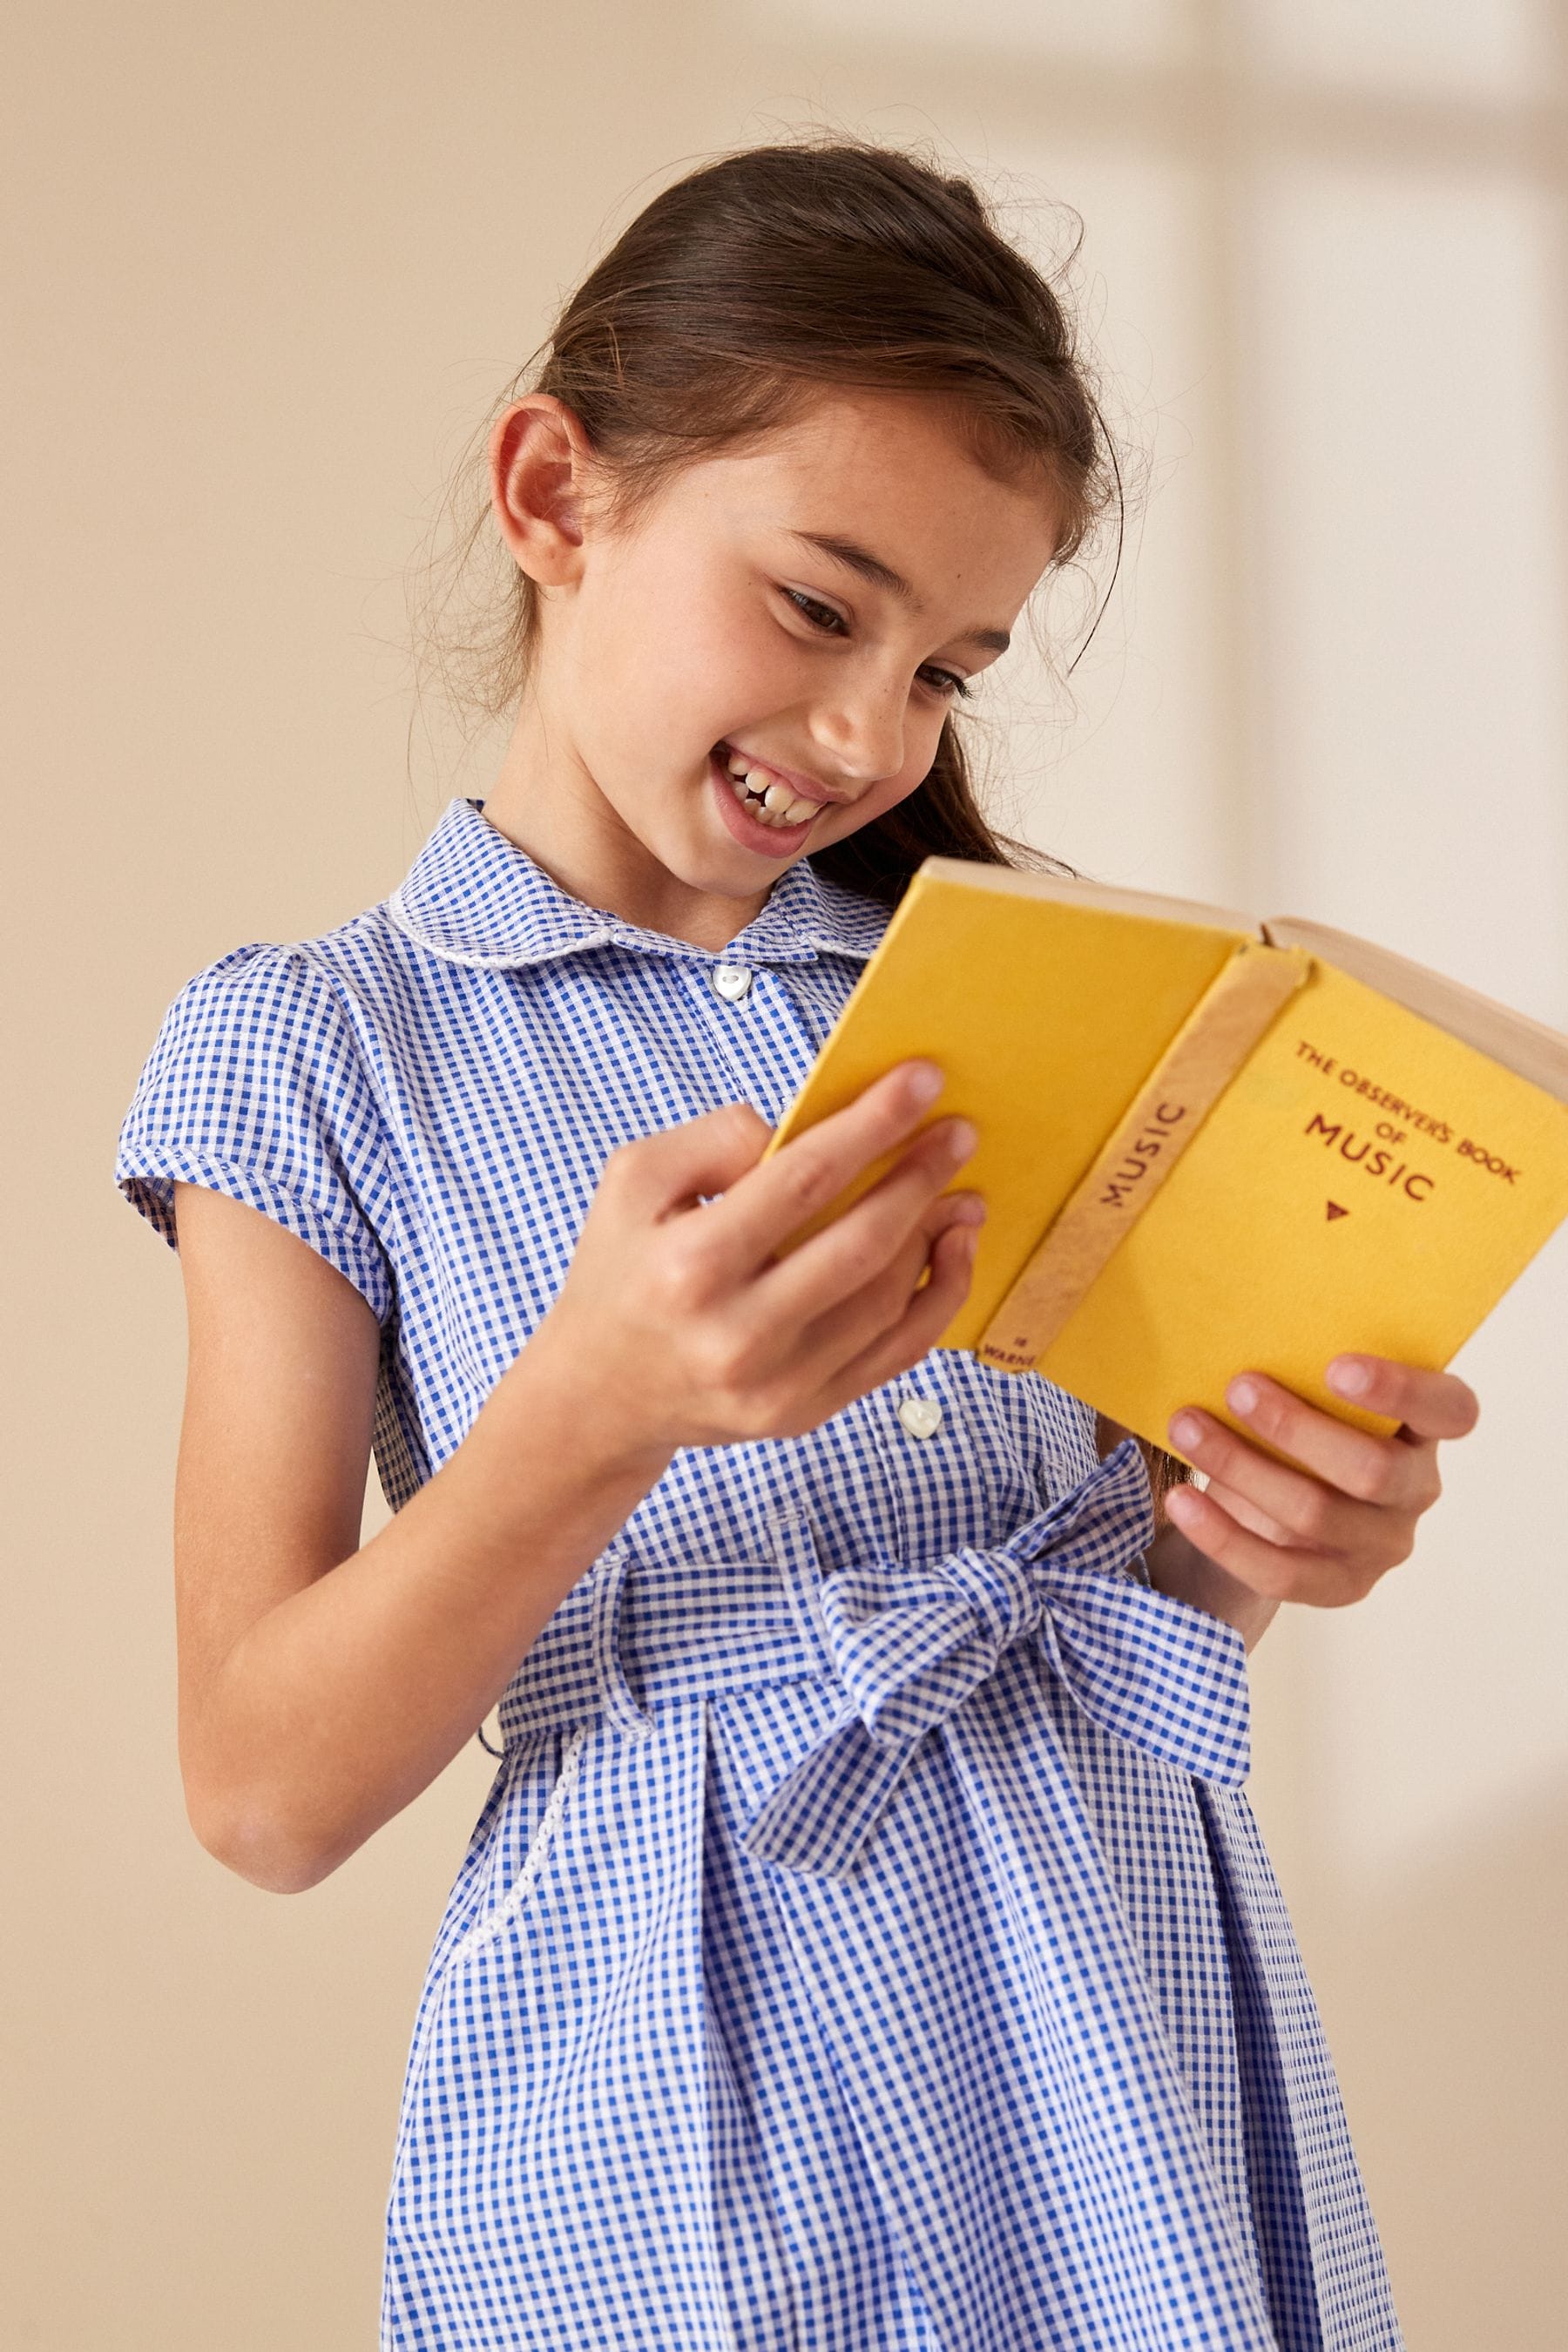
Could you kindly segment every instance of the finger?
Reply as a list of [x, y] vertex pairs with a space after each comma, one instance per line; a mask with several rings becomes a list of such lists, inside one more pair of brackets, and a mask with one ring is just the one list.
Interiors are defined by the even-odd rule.
[[1183, 1484], [1165, 1496], [1165, 1508], [1183, 1535], [1200, 1551], [1253, 1591], [1270, 1599], [1322, 1606], [1344, 1606], [1364, 1597], [1383, 1570], [1364, 1563], [1321, 1554], [1307, 1549], [1284, 1549], [1242, 1528], [1211, 1494]]
[[[1419, 1510], [1427, 1507], [1439, 1490], [1433, 1449], [1363, 1431], [1310, 1404], [1265, 1375], [1248, 1371], [1230, 1382], [1226, 1402], [1248, 1430], [1341, 1494], [1392, 1510]], [[1268, 1495], [1259, 1491], [1259, 1480], [1235, 1476], [1233, 1447], [1257, 1452], [1215, 1417], [1187, 1407], [1170, 1424], [1174, 1442], [1199, 1467], [1237, 1484], [1270, 1510], [1275, 1507]], [[1191, 1412], [1207, 1451], [1201, 1461], [1175, 1433], [1177, 1421], [1184, 1423]]]
[[[928, 1276], [934, 1276], [944, 1234], [973, 1229], [984, 1215], [984, 1204], [973, 1194], [942, 1195], [929, 1204], [885, 1265], [868, 1273], [864, 1262], [851, 1277], [857, 1286], [804, 1325], [803, 1343], [821, 1366], [820, 1378], [833, 1377], [878, 1346], [889, 1346]], [[944, 1266], [952, 1263], [957, 1240], [948, 1243], [941, 1262]]]
[[[938, 1093], [921, 1092], [922, 1073], [942, 1080], [936, 1065], [915, 1061], [897, 1065], [849, 1103], [792, 1139], [705, 1211], [704, 1245], [722, 1281], [738, 1284], [773, 1260], [782, 1240], [791, 1238], [879, 1160], [910, 1145], [917, 1128], [927, 1118]], [[884, 1256], [912, 1222], [913, 1207], [884, 1221]], [[844, 1222], [842, 1217], [777, 1261], [782, 1265], [808, 1250]], [[843, 1241], [814, 1262], [838, 1269], [845, 1254]], [[811, 1312], [828, 1303], [834, 1291], [821, 1285]], [[900, 1200], [912, 1203], [922, 1189], [907, 1183]], [[858, 1200], [845, 1214], [851, 1217], [861, 1205]]]
[[1336, 1357], [1326, 1369], [1326, 1382], [1333, 1391], [1362, 1407], [1394, 1419], [1416, 1437], [1439, 1440], [1466, 1436], [1475, 1427], [1479, 1412], [1479, 1398], [1465, 1381], [1451, 1374], [1372, 1355], [1348, 1354]]
[[1275, 1521], [1245, 1495], [1213, 1479], [1205, 1490], [1241, 1528], [1282, 1549], [1338, 1559], [1352, 1570], [1373, 1576], [1409, 1558], [1415, 1547], [1416, 1514], [1389, 1513], [1343, 1498], [1331, 1498], [1322, 1538]]
[[658, 1222], [702, 1200], [724, 1194], [755, 1166], [773, 1130], [751, 1104], [736, 1101], [671, 1128], [644, 1136], [611, 1153], [600, 1181], [633, 1215], [647, 1223]]
[[925, 1357], [964, 1301], [970, 1286], [978, 1236], [973, 1228], [952, 1223], [939, 1236], [930, 1251], [931, 1279], [911, 1295], [903, 1311], [888, 1328], [840, 1368], [827, 1386], [831, 1412], [837, 1412], [866, 1392], [906, 1373]]
[[1311, 1548], [1338, 1554], [1341, 1547], [1325, 1543], [1309, 1547], [1289, 1528], [1237, 1489], [1211, 1477], [1202, 1491], [1209, 1495], [1242, 1527], [1273, 1543], [1293, 1549]]
[[[1317, 1430], [1285, 1411], [1274, 1417], [1268, 1400], [1258, 1404], [1252, 1422], [1277, 1421], [1277, 1429], [1259, 1428], [1270, 1444], [1280, 1444], [1307, 1468], [1280, 1462], [1213, 1416], [1191, 1405], [1171, 1418], [1171, 1440], [1204, 1475], [1243, 1495], [1294, 1539], [1329, 1550], [1352, 1550], [1365, 1540], [1368, 1505], [1398, 1513], [1425, 1510], [1436, 1490], [1436, 1472], [1429, 1448], [1419, 1451], [1354, 1429], [1366, 1452], [1320, 1441]], [[1327, 1421], [1337, 1433], [1343, 1426], [1283, 1390], [1278, 1394], [1316, 1421]], [[1334, 1470], [1310, 1460], [1315, 1448]]]
[[[941, 1187], [949, 1184], [974, 1149], [974, 1131], [967, 1122], [946, 1118], [919, 1135], [890, 1171], [829, 1224], [760, 1273], [755, 1285], [760, 1305], [784, 1323], [811, 1323], [889, 1266], [895, 1254], [911, 1243], [920, 1244], [919, 1265], [935, 1231], [959, 1210], [940, 1209]], [[961, 1213], [983, 1213], [984, 1203], [971, 1194], [976, 1208]], [[936, 1222], [930, 1231], [921, 1230], [933, 1215]]]

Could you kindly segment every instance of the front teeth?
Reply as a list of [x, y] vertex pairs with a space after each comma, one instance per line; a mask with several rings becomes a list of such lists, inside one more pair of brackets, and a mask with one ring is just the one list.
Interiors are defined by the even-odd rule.
[[753, 793], [761, 796], [761, 805], [752, 805], [749, 813], [759, 822], [775, 826], [795, 824], [815, 813], [818, 803], [806, 797], [794, 794], [788, 787], [773, 777], [764, 769], [750, 767], [743, 761], [732, 758], [726, 763], [736, 797], [743, 803]]

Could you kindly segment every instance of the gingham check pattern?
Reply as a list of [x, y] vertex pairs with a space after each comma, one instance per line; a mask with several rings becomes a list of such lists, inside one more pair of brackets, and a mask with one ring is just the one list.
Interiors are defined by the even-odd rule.
[[[1039, 2347], [1384, 2352], [1400, 2341], [1318, 2018], [1246, 1799], [1246, 1678], [1238, 1637], [1139, 1580], [1150, 1525], [1147, 1481], [1130, 1444], [1098, 1465], [1089, 1411], [1045, 1382], [942, 1349], [800, 1439], [683, 1450], [555, 1613], [502, 1697], [503, 1759], [449, 1895], [415, 2020], [387, 2204], [383, 2352], [643, 2347], [660, 2352], [1038, 2352]], [[294, 1232], [362, 1290], [383, 1328], [375, 1458], [395, 1508], [447, 1460], [556, 1295], [606, 1157], [621, 1143], [740, 1097], [777, 1121], [885, 927], [887, 911], [797, 863], [719, 955], [574, 900], [463, 798], [454, 798], [393, 898], [315, 940], [239, 947], [192, 978], [169, 1007], [121, 1128], [115, 1181], [172, 1245], [174, 1179], [226, 1190]], [[911, 1439], [895, 1410], [911, 1393], [942, 1406], [936, 1433]], [[711, 984], [721, 961], [752, 974], [733, 1002]]]
[[1129, 1438], [1078, 1486], [995, 1549], [959, 1551], [925, 1574], [890, 1576], [851, 1567], [824, 1580], [816, 1601], [829, 1667], [852, 1705], [773, 1790], [745, 1833], [748, 1853], [795, 1868], [841, 1875], [852, 1866], [924, 1735], [964, 1701], [1017, 1641], [1033, 1633], [1063, 1684], [1089, 1718], [1161, 1760], [1216, 1783], [1240, 1785], [1247, 1768], [1247, 1696], [1238, 1636], [1118, 1572], [1154, 1533], [1147, 1475], [1136, 1444]]

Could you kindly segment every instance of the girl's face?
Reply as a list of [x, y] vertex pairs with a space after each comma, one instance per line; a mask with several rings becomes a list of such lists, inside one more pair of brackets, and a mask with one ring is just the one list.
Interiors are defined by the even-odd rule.
[[[498, 425], [498, 510], [513, 552], [543, 590], [540, 654], [506, 763], [484, 812], [577, 896], [674, 936], [721, 946], [758, 910], [788, 865], [844, 837], [919, 789], [932, 762], [943, 718], [999, 653], [1051, 555], [1058, 526], [1052, 499], [1037, 482], [1015, 488], [993, 480], [963, 447], [933, 403], [913, 395], [827, 391], [752, 453], [697, 462], [681, 470], [631, 528], [611, 534], [567, 501], [545, 518], [547, 476], [560, 488], [567, 443], [549, 410], [517, 440], [509, 477]], [[759, 817], [733, 789], [738, 768], [788, 822]]]

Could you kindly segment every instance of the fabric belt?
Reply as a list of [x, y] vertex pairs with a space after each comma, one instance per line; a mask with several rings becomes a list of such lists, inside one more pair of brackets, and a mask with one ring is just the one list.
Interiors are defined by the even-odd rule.
[[850, 1868], [923, 1738], [956, 1710], [1017, 1643], [1031, 1637], [1076, 1704], [1101, 1728], [1160, 1761], [1226, 1788], [1241, 1785], [1248, 1770], [1248, 1707], [1245, 1645], [1236, 1629], [1152, 1588], [1127, 1569], [1152, 1541], [1153, 1515], [1146, 1469], [1136, 1443], [1128, 1437], [1079, 1486], [994, 1548], [960, 1549], [926, 1570], [868, 1564], [822, 1573], [805, 1515], [790, 1506], [776, 1516], [781, 1578], [759, 1587], [756, 1571], [627, 1572], [633, 1547], [619, 1538], [542, 1633], [501, 1703], [507, 1750], [527, 1733], [605, 1718], [636, 1738], [654, 1731], [651, 1708], [664, 1699], [811, 1678], [837, 1685], [844, 1705], [836, 1718], [782, 1773], [752, 1818], [744, 1841], [752, 1855], [803, 1872], [839, 1876]]

